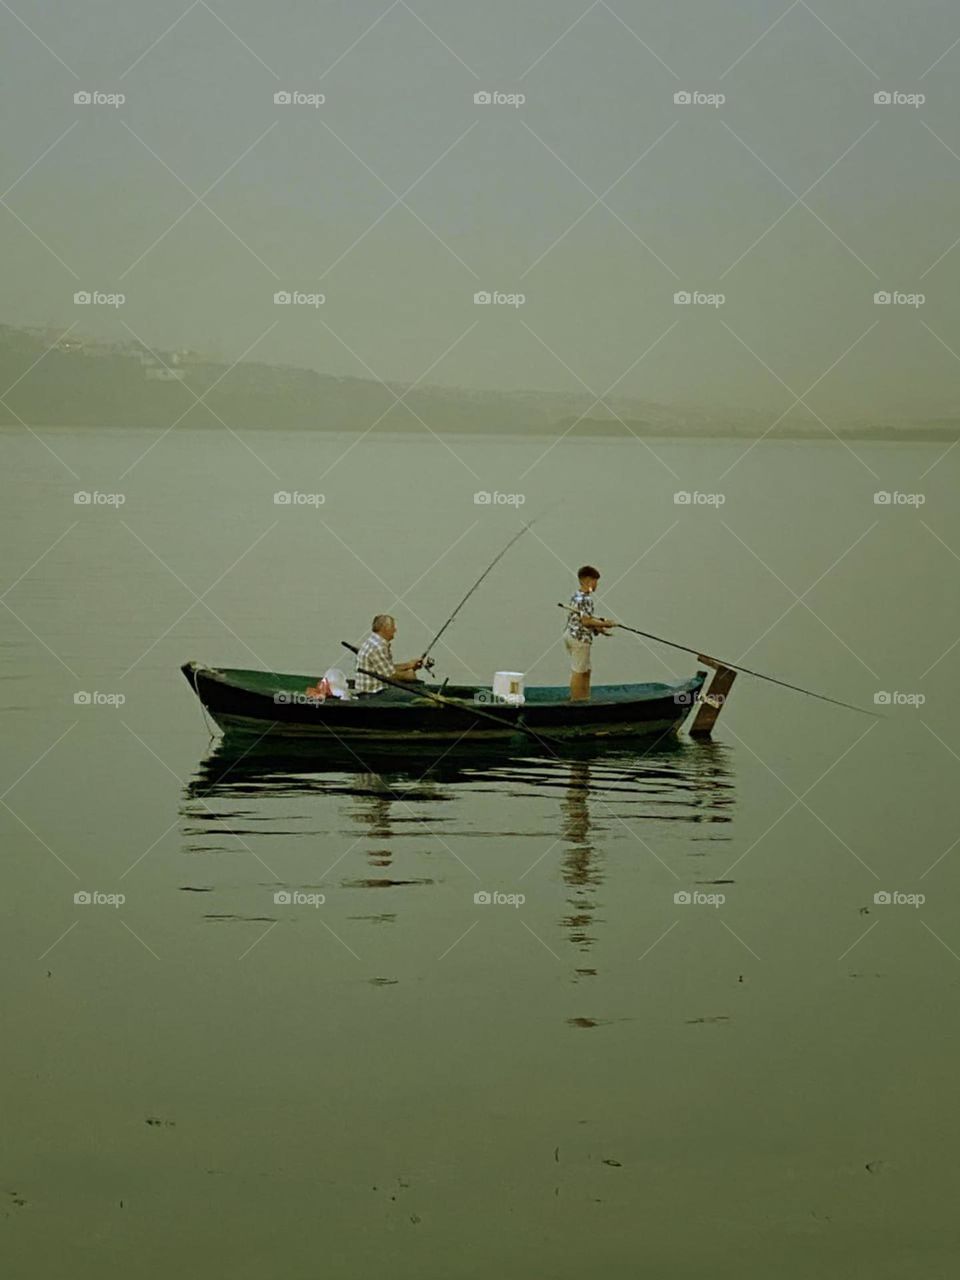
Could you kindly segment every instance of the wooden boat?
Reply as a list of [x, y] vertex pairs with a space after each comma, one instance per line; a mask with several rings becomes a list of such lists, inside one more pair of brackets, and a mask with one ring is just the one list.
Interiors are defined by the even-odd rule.
[[[535, 686], [527, 689], [523, 706], [495, 701], [490, 686], [438, 686], [417, 682], [408, 691], [387, 687], [374, 696], [319, 701], [307, 693], [318, 677], [254, 670], [212, 668], [190, 661], [180, 668], [206, 710], [225, 733], [317, 744], [325, 740], [328, 744], [450, 742], [517, 744], [541, 733], [547, 741], [604, 739], [666, 734], [678, 730], [696, 706], [706, 710], [701, 692], [708, 673], [702, 670], [678, 683], [643, 683], [594, 686], [589, 701], [571, 704], [567, 686]], [[442, 693], [443, 704], [432, 699]]]

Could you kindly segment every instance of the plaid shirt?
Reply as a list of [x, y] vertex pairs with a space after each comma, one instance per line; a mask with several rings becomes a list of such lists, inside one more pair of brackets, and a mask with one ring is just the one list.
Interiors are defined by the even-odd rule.
[[593, 593], [579, 590], [571, 596], [570, 607], [577, 612], [568, 614], [566, 632], [573, 640], [591, 642], [595, 633], [583, 625], [577, 615], [582, 614], [594, 616], [595, 614]]
[[390, 678], [395, 678], [395, 669], [390, 644], [376, 632], [371, 632], [359, 649], [356, 660], [355, 692], [360, 693], [378, 693], [385, 687], [381, 681], [361, 673], [360, 668]]

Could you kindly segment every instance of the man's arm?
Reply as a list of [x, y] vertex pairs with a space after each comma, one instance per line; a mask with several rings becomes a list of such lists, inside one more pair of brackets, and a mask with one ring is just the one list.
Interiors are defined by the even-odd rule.
[[395, 664], [394, 669], [395, 676], [400, 679], [413, 679], [417, 670], [423, 666], [423, 659], [417, 658], [401, 663]]

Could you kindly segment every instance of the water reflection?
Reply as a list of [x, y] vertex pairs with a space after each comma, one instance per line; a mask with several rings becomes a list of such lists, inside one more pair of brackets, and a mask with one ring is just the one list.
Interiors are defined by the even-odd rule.
[[394, 835], [391, 823], [393, 798], [390, 790], [383, 782], [379, 774], [365, 773], [357, 776], [358, 783], [363, 789], [362, 793], [357, 795], [350, 814], [351, 819], [362, 828], [370, 841], [367, 851], [368, 860], [372, 868], [388, 868], [392, 862], [393, 852], [390, 843]]
[[[534, 921], [537, 928], [558, 931], [563, 942], [577, 953], [574, 981], [591, 980], [598, 974], [593, 952], [605, 922], [603, 912], [613, 842], [632, 837], [633, 848], [671, 846], [665, 857], [706, 855], [709, 842], [726, 839], [735, 801], [733, 750], [725, 743], [672, 741], [649, 748], [619, 744], [613, 749], [590, 744], [551, 754], [432, 750], [415, 753], [349, 752], [340, 757], [256, 752], [222, 739], [199, 764], [186, 790], [185, 816], [190, 817], [191, 852], [211, 852], [210, 836], [230, 832], [270, 838], [270, 858], [281, 864], [287, 836], [311, 836], [338, 867], [341, 888], [401, 891], [369, 899], [373, 914], [350, 915], [350, 919], [392, 924], [407, 900], [403, 894], [435, 885], [432, 866], [423, 862], [420, 838], [440, 835], [443, 851], [432, 849], [433, 865], [445, 867], [441, 882], [457, 876], [461, 849], [479, 876], [508, 843], [554, 833], [560, 843], [560, 872], [566, 891], [565, 909], [560, 919]], [[688, 840], [670, 842], [673, 824], [686, 825]]]
[[[678, 743], [643, 757], [618, 754], [567, 761], [563, 798], [560, 802], [560, 837], [565, 847], [560, 870], [568, 890], [567, 911], [560, 922], [570, 944], [583, 954], [593, 950], [597, 926], [602, 923], [600, 890], [606, 878], [606, 846], [608, 833], [618, 828], [634, 832], [638, 820], [695, 824], [723, 824], [731, 822], [734, 793], [727, 748], [718, 743]], [[575, 971], [575, 980], [597, 977], [597, 968], [583, 963]], [[726, 838], [724, 832], [707, 835], [706, 839]]]
[[590, 764], [586, 761], [570, 762], [568, 786], [561, 804], [561, 838], [567, 847], [562, 860], [563, 881], [573, 891], [568, 900], [569, 912], [562, 922], [571, 942], [582, 951], [588, 951], [594, 942], [594, 935], [590, 932], [597, 907], [596, 891], [604, 878], [592, 838], [592, 824], [588, 797], [591, 785]]
[[201, 760], [185, 792], [189, 798], [254, 794], [293, 795], [319, 791], [330, 794], [389, 797], [400, 800], [421, 795], [439, 782], [455, 782], [463, 776], [465, 766], [479, 758], [475, 755], [455, 755], [441, 749], [393, 751], [364, 746], [357, 752], [341, 748], [321, 752], [280, 748], [254, 750], [242, 742], [224, 738], [219, 740], [207, 756]]
[[436, 745], [398, 752], [364, 746], [360, 752], [253, 751], [241, 742], [221, 738], [198, 766], [184, 793], [191, 800], [231, 797], [328, 795], [354, 797], [360, 802], [353, 819], [388, 837], [397, 802], [456, 800], [458, 788], [469, 785], [472, 792], [514, 796], [563, 790], [566, 794], [564, 817], [572, 832], [583, 831], [591, 816], [578, 807], [579, 799], [599, 792], [645, 818], [690, 823], [727, 823], [734, 800], [731, 747], [724, 743], [674, 740], [645, 751], [639, 747], [574, 744], [548, 754], [526, 750], [512, 754], [498, 748], [450, 750]]
[[407, 834], [411, 824], [422, 827], [425, 820], [410, 806], [413, 798], [419, 803], [439, 799], [438, 787], [429, 779], [417, 779], [405, 785], [399, 782], [388, 782], [384, 775], [374, 772], [354, 774], [354, 786], [344, 811], [352, 825], [360, 829], [360, 840], [366, 847], [366, 857], [371, 870], [367, 877], [343, 882], [347, 887], [392, 887], [403, 884], [433, 884], [431, 879], [396, 879], [389, 872], [394, 860], [394, 842]]

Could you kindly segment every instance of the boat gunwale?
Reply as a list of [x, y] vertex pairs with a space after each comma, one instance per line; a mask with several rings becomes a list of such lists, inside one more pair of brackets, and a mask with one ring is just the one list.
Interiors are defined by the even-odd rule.
[[[695, 674], [677, 682], [625, 682], [593, 686], [590, 698], [584, 701], [582, 708], [570, 700], [566, 685], [529, 686], [527, 692], [548, 690], [557, 692], [557, 698], [532, 698], [520, 705], [494, 701], [491, 685], [456, 685], [451, 688], [426, 686], [419, 689], [383, 690], [387, 696], [378, 704], [367, 697], [355, 697], [345, 700], [332, 698], [323, 703], [305, 697], [301, 705], [325, 709], [329, 706], [362, 708], [366, 711], [378, 709], [422, 711], [436, 697], [445, 697], [466, 712], [471, 708], [467, 699], [479, 692], [490, 694], [491, 702], [478, 702], [478, 707], [488, 713], [500, 713], [509, 724], [507, 713], [520, 711], [563, 708], [577, 715], [590, 708], [623, 706], [633, 703], [642, 704], [702, 689], [708, 673], [699, 669]], [[281, 683], [273, 690], [232, 678], [246, 675], [275, 677], [278, 682], [309, 684], [319, 678], [296, 673], [270, 672], [236, 668], [215, 668], [191, 660], [181, 667], [199, 697], [195, 681], [200, 678], [237, 691], [274, 702], [274, 694], [284, 689]], [[615, 691], [620, 696], [604, 696], [604, 691]]]

